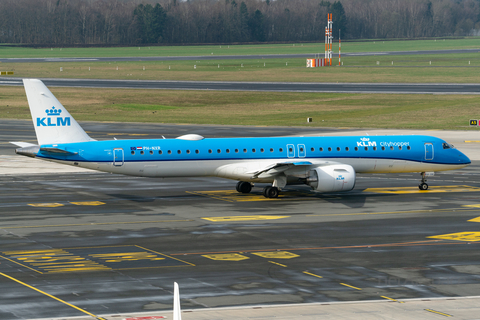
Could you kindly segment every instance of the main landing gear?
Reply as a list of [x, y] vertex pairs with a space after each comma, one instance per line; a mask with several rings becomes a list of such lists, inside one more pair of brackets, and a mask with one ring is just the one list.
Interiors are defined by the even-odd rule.
[[424, 172], [421, 173], [422, 178], [421, 182], [419, 186], [419, 189], [422, 190], [428, 190], [428, 184], [425, 182], [427, 181], [426, 178], [426, 173]]
[[[279, 195], [279, 188], [272, 186], [266, 186], [263, 190], [263, 195], [267, 198], [277, 198]], [[249, 182], [239, 181], [236, 186], [236, 188], [237, 192], [246, 194], [251, 192], [252, 188], [253, 185]]]

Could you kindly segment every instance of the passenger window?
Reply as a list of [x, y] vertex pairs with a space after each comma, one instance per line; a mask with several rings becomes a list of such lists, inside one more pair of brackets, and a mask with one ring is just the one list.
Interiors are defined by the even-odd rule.
[[385, 150], [385, 147], [383, 146], [380, 148], [383, 150]]
[[328, 147], [328, 151], [332, 151], [332, 148], [330, 147]]
[[226, 153], [230, 153], [230, 150], [228, 149], [226, 149]]
[[312, 146], [311, 151], [314, 152], [314, 148]]
[[152, 155], [153, 155], [153, 151], [148, 152]]
[[142, 156], [144, 153], [143, 149], [140, 153]]
[[373, 149], [375, 152], [377, 149], [377, 147], [374, 146]]
[[186, 153], [189, 154], [190, 154], [190, 150], [187, 150]]
[[247, 153], [247, 149], [243, 149], [243, 152], [246, 153]]
[[394, 147], [392, 146], [390, 146], [390, 150], [394, 150]]
[[255, 153], [256, 151], [256, 149], [252, 149], [252, 152]]
[[208, 153], [212, 153], [212, 150], [210, 149], [209, 148]]
[[264, 150], [262, 147], [260, 150], [263, 154]]
[[300, 152], [303, 152], [305, 150], [302, 148], [300, 148]]
[[320, 152], [323, 152], [323, 148], [321, 146], [319, 149]]
[[199, 150], [195, 150], [195, 153], [198, 154], [199, 154]]
[[135, 151], [131, 151], [131, 154], [134, 155], [135, 153]]
[[240, 151], [237, 149], [235, 149], [235, 153], [238, 153]]
[[365, 147], [365, 151], [368, 151], [368, 147]]
[[221, 150], [219, 149], [217, 149], [217, 153], [221, 153]]
[[158, 151], [159, 154], [163, 154], [163, 151], [161, 150]]
[[172, 153], [171, 150], [168, 150], [168, 154], [171, 154]]
[[357, 151], [358, 151], [358, 147], [355, 147], [354, 150]]
[[180, 154], [181, 154], [181, 150], [177, 150], [177, 153]]
[[407, 146], [407, 150], [411, 150], [411, 147], [409, 146]]
[[283, 152], [283, 148], [279, 148], [279, 152]]
[[293, 152], [293, 149], [291, 148], [289, 148], [289, 152]]
[[349, 151], [349, 147], [346, 147], [345, 150], [348, 151]]
[[399, 150], [402, 150], [402, 146], [399, 146]]
[[274, 149], [272, 148], [270, 148], [270, 152], [274, 152]]
[[337, 147], [337, 151], [340, 151], [342, 149], [339, 147]]

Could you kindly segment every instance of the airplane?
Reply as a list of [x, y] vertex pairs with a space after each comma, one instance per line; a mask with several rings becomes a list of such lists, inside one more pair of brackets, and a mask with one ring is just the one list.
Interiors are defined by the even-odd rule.
[[23, 142], [10, 142], [20, 147], [15, 150], [17, 154], [73, 166], [106, 172], [136, 176], [171, 178], [209, 176], [237, 180], [236, 190], [241, 193], [250, 193], [255, 183], [269, 183], [263, 190], [265, 198], [277, 198], [281, 190], [287, 185], [303, 184], [318, 192], [331, 192], [350, 191], [355, 187], [356, 173], [421, 173], [420, 190], [428, 190], [427, 177], [432, 172], [463, 168], [471, 163], [470, 159], [446, 141], [432, 136], [412, 135], [305, 137], [210, 138], [205, 138], [196, 134], [188, 134], [172, 139], [141, 139], [96, 141], [88, 135], [42, 82], [37, 79], [23, 79], [25, 89], [37, 138], [38, 144]]

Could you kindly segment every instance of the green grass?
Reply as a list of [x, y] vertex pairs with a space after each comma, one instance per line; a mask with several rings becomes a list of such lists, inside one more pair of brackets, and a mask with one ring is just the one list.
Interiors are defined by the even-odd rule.
[[6, 63], [0, 67], [15, 72], [15, 77], [28, 78], [75, 78], [151, 80], [230, 81], [266, 81], [313, 82], [376, 82], [399, 83], [476, 83], [480, 82], [480, 55], [476, 53], [456, 54], [383, 56], [358, 56], [343, 58], [344, 65], [340, 67], [336, 66], [316, 68], [307, 68], [305, 59], [258, 59], [164, 61], [134, 62], [94, 62]]
[[[229, 55], [282, 54], [324, 53], [324, 44], [323, 39], [317, 43], [277, 44], [237, 45], [182, 46], [124, 47], [100, 48], [44, 48], [38, 49], [15, 46], [0, 45], [0, 58], [57, 58], [62, 57], [66, 58], [79, 57], [89, 58], [94, 57], [139, 57], [164, 56]], [[480, 48], [480, 39], [473, 37], [462, 39], [454, 39], [390, 41], [376, 40], [357, 42], [342, 42], [342, 52], [371, 52], [394, 51], [427, 50], [458, 49]], [[334, 52], [338, 52], [338, 43], [336, 40], [333, 48]]]
[[[471, 129], [468, 124], [470, 118], [476, 119], [480, 113], [480, 95], [430, 95], [374, 94], [310, 93], [280, 93], [209, 91], [194, 91], [115, 89], [57, 88], [50, 89], [76, 120], [101, 121], [174, 123], [273, 126], [302, 126], [356, 128], [439, 129]], [[23, 87], [3, 87], [0, 102], [0, 118], [31, 119]], [[313, 117], [313, 123], [306, 123], [307, 117]]]

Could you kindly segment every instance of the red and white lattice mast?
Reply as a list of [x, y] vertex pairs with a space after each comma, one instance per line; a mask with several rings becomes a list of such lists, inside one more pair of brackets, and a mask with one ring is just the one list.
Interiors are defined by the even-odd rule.
[[329, 12], [326, 30], [326, 55], [325, 59], [326, 61], [325, 65], [327, 65], [331, 66], [332, 64], [332, 57], [333, 33], [332, 29], [333, 23], [333, 14]]

